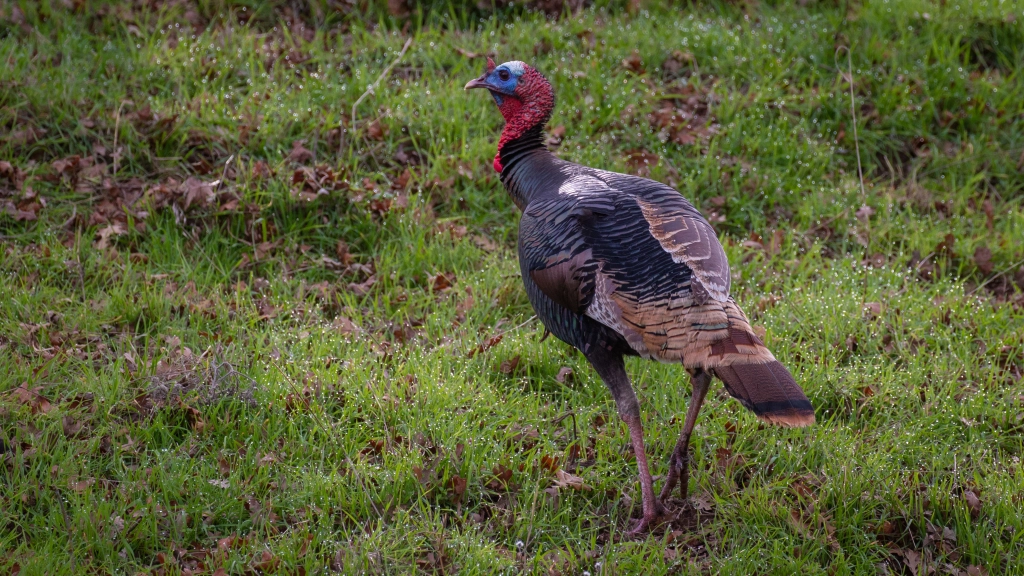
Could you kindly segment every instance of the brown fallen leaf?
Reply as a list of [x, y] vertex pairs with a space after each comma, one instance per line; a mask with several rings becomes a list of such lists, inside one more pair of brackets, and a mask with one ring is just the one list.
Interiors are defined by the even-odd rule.
[[23, 383], [22, 385], [16, 388], [9, 393], [9, 397], [15, 401], [23, 405], [28, 406], [33, 413], [48, 413], [52, 408], [52, 404], [49, 399], [41, 394], [42, 387], [40, 386], [29, 389], [27, 383]]
[[467, 357], [471, 358], [478, 354], [486, 351], [501, 342], [503, 338], [503, 334], [499, 334], [488, 338], [482, 343], [468, 353]]
[[878, 527], [877, 534], [884, 536], [892, 536], [896, 534], [896, 528], [892, 521], [886, 520]]
[[452, 287], [455, 279], [454, 273], [445, 274], [439, 273], [431, 278], [431, 287], [434, 292], [439, 292], [444, 291]]
[[983, 274], [987, 275], [992, 273], [994, 269], [994, 266], [992, 262], [992, 252], [988, 247], [983, 245], [978, 247], [975, 251], [973, 257], [974, 263]]
[[188, 177], [181, 185], [180, 190], [183, 201], [182, 208], [186, 210], [191, 206], [201, 207], [211, 205], [215, 199], [214, 183], [205, 182], [195, 177]]
[[863, 305], [864, 313], [865, 317], [869, 320], [872, 320], [880, 316], [882, 311], [882, 307], [880, 303], [876, 302], [868, 302]]
[[714, 508], [714, 499], [710, 494], [706, 492], [693, 497], [689, 500], [696, 511], [703, 512], [711, 512]]
[[488, 488], [494, 491], [506, 489], [513, 476], [513, 471], [508, 467], [499, 464], [492, 468], [492, 473], [494, 477], [487, 485]]
[[545, 144], [550, 148], [555, 148], [561, 145], [565, 135], [566, 130], [564, 125], [559, 125], [549, 130], [547, 139], [545, 140]]
[[438, 222], [435, 227], [435, 231], [441, 234], [446, 233], [450, 234], [453, 239], [460, 239], [466, 236], [468, 232], [468, 228], [463, 225], [459, 225], [449, 221], [444, 221], [442, 222]]
[[305, 164], [313, 160], [314, 156], [312, 152], [304, 147], [304, 140], [295, 140], [292, 145], [292, 149], [288, 156], [289, 161], [299, 164]]
[[622, 67], [634, 73], [640, 74], [644, 73], [643, 63], [638, 51], [634, 50], [634, 52], [628, 57], [622, 60], [621, 63]]
[[373, 121], [367, 125], [367, 135], [372, 139], [380, 141], [384, 139], [387, 133], [386, 128], [377, 120]]
[[666, 59], [662, 66], [663, 70], [670, 76], [677, 76], [682, 71], [684, 67], [691, 66], [694, 61], [694, 57], [692, 53], [679, 50], [675, 50], [670, 57]]
[[627, 165], [632, 173], [642, 176], [650, 176], [650, 168], [655, 166], [660, 162], [660, 157], [656, 154], [644, 149], [634, 149], [626, 152]]
[[492, 252], [498, 249], [498, 245], [494, 241], [487, 237], [482, 235], [474, 235], [472, 238], [473, 243], [478, 247], [488, 252]]
[[397, 18], [404, 18], [410, 15], [410, 8], [407, 0], [388, 0], [387, 5], [389, 14]]
[[333, 330], [343, 335], [350, 334], [359, 330], [359, 328], [355, 325], [353, 321], [346, 317], [342, 316], [338, 316], [332, 321], [331, 326]]
[[7, 138], [8, 143], [15, 147], [24, 146], [28, 146], [34, 143], [47, 133], [47, 130], [33, 127], [28, 127], [22, 130], [10, 132]]
[[867, 205], [862, 205], [855, 213], [856, 218], [863, 222], [867, 222], [871, 216], [875, 214], [875, 210], [871, 207]]
[[347, 288], [358, 296], [364, 296], [370, 292], [372, 288], [376, 283], [377, 279], [375, 275], [370, 275], [363, 283], [349, 283]]
[[972, 518], [976, 519], [981, 514], [982, 504], [977, 494], [971, 490], [965, 491], [963, 496], [969, 511]]
[[[814, 524], [812, 520], [808, 518], [799, 510], [795, 509], [791, 509], [790, 514], [787, 519], [795, 532], [804, 537], [810, 539], [814, 539], [815, 535], [812, 527]], [[826, 531], [828, 533], [828, 526], [826, 521]]]
[[574, 374], [572, 368], [566, 366], [562, 366], [556, 376], [556, 381], [571, 387], [575, 381]]
[[499, 368], [499, 372], [506, 375], [510, 375], [514, 373], [520, 362], [521, 356], [517, 355], [512, 358], [504, 361], [500, 364]]
[[773, 256], [779, 253], [784, 242], [785, 235], [782, 229], [775, 230], [770, 238], [766, 247], [766, 251]]
[[413, 176], [411, 171], [407, 168], [392, 180], [391, 187], [395, 190], [405, 190], [409, 185]]
[[14, 179], [13, 178], [16, 173], [17, 169], [9, 161], [4, 160], [0, 162], [0, 178]]
[[74, 491], [79, 493], [87, 491], [95, 482], [96, 479], [90, 478], [85, 480], [79, 481], [69, 482], [69, 488]]
[[369, 208], [372, 213], [378, 216], [383, 216], [390, 211], [394, 202], [392, 199], [384, 198], [380, 199], [375, 199], [370, 201]]
[[893, 551], [894, 555], [902, 557], [903, 562], [910, 573], [916, 575], [920, 573], [918, 569], [921, 565], [921, 553], [910, 549], [897, 549]]
[[8, 201], [3, 204], [4, 211], [17, 221], [33, 221], [37, 220], [37, 214], [42, 206], [36, 202], [31, 202], [27, 203], [23, 202], [17, 205], [10, 201]]
[[554, 486], [560, 488], [569, 488], [580, 491], [591, 491], [592, 487], [584, 483], [582, 478], [571, 474], [559, 468], [555, 473]]
[[954, 248], [956, 239], [952, 233], [947, 233], [942, 241], [938, 243], [934, 251], [937, 254], [951, 257], [955, 256]]
[[541, 467], [548, 471], [552, 473], [556, 473], [559, 469], [559, 458], [556, 456], [542, 455], [540, 461]]
[[268, 550], [264, 550], [262, 553], [258, 562], [254, 563], [253, 568], [265, 572], [272, 572], [279, 566], [279, 559]]
[[74, 438], [79, 436], [84, 426], [83, 422], [77, 420], [71, 416], [64, 416], [62, 419], [62, 428], [64, 433], [67, 438]]
[[[986, 216], [986, 225], [989, 230], [993, 229], [994, 223], [994, 206], [991, 200], [986, 199], [982, 204], [982, 209]], [[1022, 153], [1022, 159], [1024, 159], [1024, 153]]]
[[258, 181], [263, 180], [268, 180], [274, 177], [274, 171], [269, 167], [268, 163], [262, 160], [258, 160], [253, 164], [251, 172], [251, 176], [253, 179]]
[[465, 493], [467, 486], [467, 480], [457, 475], [450, 477], [449, 484], [449, 490], [451, 494], [453, 502], [457, 504], [460, 502]]

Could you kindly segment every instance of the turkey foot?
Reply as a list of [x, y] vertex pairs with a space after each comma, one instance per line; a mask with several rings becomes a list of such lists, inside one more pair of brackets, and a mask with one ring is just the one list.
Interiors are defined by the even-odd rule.
[[643, 517], [625, 534], [630, 538], [638, 536], [651, 530], [655, 526], [668, 518], [667, 512], [660, 499], [655, 496], [653, 488], [653, 479], [650, 473], [643, 442], [641, 421], [638, 415], [627, 414], [623, 419], [629, 428], [632, 444], [637, 462], [641, 486]]
[[657, 526], [662, 523], [672, 520], [672, 515], [669, 514], [666, 508], [662, 505], [660, 501], [656, 500], [652, 512], [648, 513], [646, 509], [643, 517], [634, 521], [631, 528], [625, 534], [627, 538], [634, 538], [645, 534], [651, 531]]
[[669, 462], [669, 472], [660, 496], [661, 500], [666, 500], [670, 495], [676, 484], [680, 483], [680, 492], [682, 500], [686, 501], [688, 496], [689, 464], [688, 444], [699, 412], [709, 387], [712, 375], [701, 369], [697, 369], [691, 376], [693, 392], [685, 419], [683, 429]]

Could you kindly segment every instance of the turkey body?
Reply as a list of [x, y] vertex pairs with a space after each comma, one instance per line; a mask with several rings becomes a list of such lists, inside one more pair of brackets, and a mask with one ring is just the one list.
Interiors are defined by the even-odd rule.
[[[518, 60], [498, 65], [489, 59], [485, 74], [466, 84], [466, 89], [487, 88], [506, 121], [493, 163], [509, 195], [522, 213], [519, 229], [518, 253], [523, 283], [534, 310], [550, 333], [581, 351], [613, 395], [619, 415], [627, 425], [638, 468], [644, 515], [630, 533], [641, 534], [666, 517], [664, 502], [678, 483], [685, 501], [688, 487], [688, 443], [713, 375], [722, 380], [728, 392], [763, 420], [785, 426], [804, 426], [814, 422], [813, 408], [794, 378], [754, 333], [745, 315], [730, 295], [730, 273], [727, 257], [711, 226], [695, 207], [673, 188], [653, 180], [592, 168], [559, 159], [544, 147], [543, 128], [555, 106], [552, 86], [538, 71]], [[692, 393], [681, 434], [670, 459], [668, 472], [660, 497], [656, 497], [644, 446], [640, 407], [624, 367], [625, 355], [683, 365], [691, 377]]]

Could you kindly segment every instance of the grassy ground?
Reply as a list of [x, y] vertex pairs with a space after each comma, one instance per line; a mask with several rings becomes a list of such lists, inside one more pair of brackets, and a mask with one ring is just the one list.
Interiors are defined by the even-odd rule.
[[[885, 0], [868, 3], [757, 3], [591, 8], [556, 18], [515, 8], [356, 6], [354, 2], [282, 3], [278, 6], [202, 1], [157, 8], [147, 3], [0, 2], [0, 572], [19, 574], [466, 573], [617, 574], [646, 573], [1010, 574], [1024, 572], [1024, 388], [1024, 74], [1024, 5], [1018, 0]], [[610, 397], [579, 354], [542, 334], [521, 288], [514, 249], [518, 216], [490, 168], [501, 119], [485, 95], [461, 91], [487, 55], [529, 61], [551, 78], [560, 100], [551, 124], [560, 156], [600, 167], [642, 173], [673, 184], [710, 216], [733, 263], [734, 294], [815, 403], [819, 424], [806, 430], [765, 429], [717, 386], [705, 405], [694, 443], [693, 508], [664, 530], [632, 542], [619, 537], [640, 502], [634, 459]], [[631, 361], [656, 474], [663, 474], [689, 397], [688, 380], [681, 368]], [[360, 98], [409, 39], [413, 43], [376, 90]]]

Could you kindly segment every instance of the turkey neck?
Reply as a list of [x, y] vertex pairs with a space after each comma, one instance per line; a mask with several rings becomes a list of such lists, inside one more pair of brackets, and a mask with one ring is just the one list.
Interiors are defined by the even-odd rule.
[[535, 199], [556, 194], [559, 186], [565, 178], [557, 165], [565, 163], [547, 150], [544, 144], [544, 136], [542, 124], [529, 129], [520, 136], [505, 143], [499, 150], [499, 155], [502, 166], [500, 177], [514, 203], [522, 211]]

